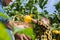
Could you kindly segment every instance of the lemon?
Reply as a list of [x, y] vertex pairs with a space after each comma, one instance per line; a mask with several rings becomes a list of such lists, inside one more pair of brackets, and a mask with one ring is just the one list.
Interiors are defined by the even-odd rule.
[[52, 39], [55, 40], [57, 39]]
[[30, 15], [25, 15], [24, 18], [24, 22], [29, 23], [27, 22], [31, 22], [32, 19]]
[[60, 36], [60, 31], [58, 33]]
[[60, 32], [57, 30], [52, 30], [53, 35], [54, 34], [58, 34]]

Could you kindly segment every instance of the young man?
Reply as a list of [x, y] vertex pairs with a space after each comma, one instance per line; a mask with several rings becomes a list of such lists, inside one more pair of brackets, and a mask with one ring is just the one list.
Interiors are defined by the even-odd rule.
[[[9, 36], [11, 37], [11, 40], [14, 40], [11, 33], [12, 28], [11, 28], [11, 22], [9, 20], [5, 19], [3, 17], [0, 16], [0, 22], [4, 23], [6, 25], [7, 28], [5, 29], [8, 30], [6, 32], [8, 32]], [[2, 6], [7, 6], [12, 0], [0, 0], [0, 12], [4, 14], [5, 13], [2, 7]], [[20, 39], [23, 40], [23, 37], [24, 39], [29, 40], [24, 34], [18, 34], [18, 33], [16, 33], [16, 36], [19, 37]], [[2, 34], [2, 36], [5, 36], [3, 35], [4, 33]], [[3, 26], [0, 26], [0, 27], [3, 27]], [[10, 31], [9, 29], [11, 29]], [[2, 37], [1, 39], [3, 39]], [[10, 28], [8, 29], [8, 28]], [[13, 22], [14, 23], [14, 22]], [[18, 25], [17, 25], [18, 26]], [[0, 34], [1, 35], [1, 34]], [[0, 36], [1, 37], [1, 36]]]

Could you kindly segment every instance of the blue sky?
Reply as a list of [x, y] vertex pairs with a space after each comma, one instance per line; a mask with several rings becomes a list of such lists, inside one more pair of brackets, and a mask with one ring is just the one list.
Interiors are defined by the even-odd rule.
[[39, 6], [39, 4], [37, 7], [39, 12], [43, 12], [43, 10], [48, 10], [46, 11], [50, 13], [48, 14], [51, 14], [55, 12], [53, 11], [57, 11], [54, 5], [56, 5], [60, 0], [48, 0], [47, 4], [43, 7], [47, 7], [46, 8], [42, 10]]
[[[40, 8], [38, 4], [34, 4], [35, 7], [37, 8], [38, 12], [44, 12], [42, 11], [47, 10], [48, 13], [49, 11], [49, 15], [50, 14], [54, 13], [55, 10], [57, 13], [57, 9], [56, 11], [54, 4], [55, 6], [60, 0], [48, 0], [47, 4], [43, 7], [47, 7], [43, 9]], [[20, 0], [23, 1], [22, 3], [23, 7], [25, 4], [23, 3], [26, 3], [26, 0]], [[15, 0], [13, 0], [13, 1], [14, 1]]]
[[46, 3], [45, 7], [48, 7], [43, 10], [47, 10], [50, 14], [54, 12], [54, 11], [58, 11], [56, 10], [54, 5], [56, 5], [60, 0], [48, 0], [47, 5]]

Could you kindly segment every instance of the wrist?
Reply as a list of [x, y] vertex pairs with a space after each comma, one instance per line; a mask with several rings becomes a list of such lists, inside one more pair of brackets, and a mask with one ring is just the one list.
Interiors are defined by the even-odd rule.
[[37, 20], [33, 19], [32, 18], [32, 22], [36, 24], [38, 23]]
[[5, 22], [6, 27], [11, 30], [13, 30], [12, 25], [11, 26], [10, 22], [9, 20], [6, 24]]

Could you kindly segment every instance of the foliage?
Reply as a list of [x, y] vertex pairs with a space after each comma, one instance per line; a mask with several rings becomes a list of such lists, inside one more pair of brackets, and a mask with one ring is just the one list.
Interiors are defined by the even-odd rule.
[[3, 19], [8, 19], [8, 16], [0, 12], [0, 17], [5, 18]]

